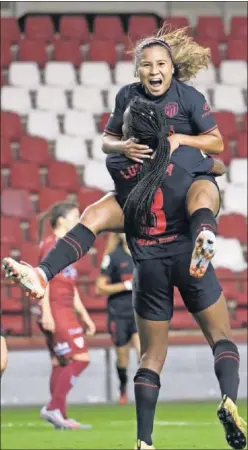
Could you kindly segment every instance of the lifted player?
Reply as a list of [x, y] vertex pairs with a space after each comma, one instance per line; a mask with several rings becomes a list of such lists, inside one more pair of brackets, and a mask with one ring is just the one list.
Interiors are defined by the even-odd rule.
[[117, 358], [116, 368], [120, 384], [120, 391], [119, 404], [126, 404], [128, 400], [127, 393], [127, 381], [128, 383], [127, 371], [130, 347], [132, 345], [136, 350], [138, 362], [140, 358], [140, 345], [134, 315], [132, 303], [132, 293], [133, 263], [126, 241], [125, 234], [116, 234], [116, 245], [110, 250], [105, 251], [101, 266], [101, 275], [98, 279], [96, 284], [98, 293], [108, 295], [108, 304], [107, 308], [108, 316], [108, 330], [112, 338], [113, 343], [115, 347]]

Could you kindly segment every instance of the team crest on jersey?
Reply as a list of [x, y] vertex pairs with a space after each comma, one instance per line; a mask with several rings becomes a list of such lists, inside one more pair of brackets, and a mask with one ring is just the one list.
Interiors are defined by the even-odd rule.
[[84, 345], [84, 341], [83, 337], [78, 337], [74, 339], [74, 342], [77, 347], [81, 349], [82, 349]]
[[171, 118], [177, 115], [178, 113], [178, 103], [174, 102], [170, 103], [168, 103], [165, 107], [165, 114], [169, 117]]

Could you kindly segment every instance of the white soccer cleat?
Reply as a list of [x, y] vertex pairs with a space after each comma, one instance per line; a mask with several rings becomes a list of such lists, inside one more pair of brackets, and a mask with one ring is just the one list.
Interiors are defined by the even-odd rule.
[[142, 441], [138, 440], [136, 445], [135, 450], [155, 450], [155, 447], [153, 445], [149, 445]]
[[68, 425], [69, 429], [92, 429], [92, 425], [88, 424], [82, 424], [79, 422], [73, 419], [67, 418], [69, 419], [65, 419], [66, 424]]
[[6, 278], [13, 280], [16, 284], [20, 284], [31, 296], [37, 299], [43, 299], [48, 282], [42, 276], [39, 270], [23, 262], [19, 263], [10, 257], [7, 257], [2, 260], [2, 266], [6, 273]]
[[67, 425], [67, 420], [63, 418], [61, 411], [59, 409], [51, 410], [47, 410], [46, 406], [45, 406], [41, 409], [40, 413], [40, 417], [45, 420], [52, 424], [56, 429], [69, 429], [71, 428], [68, 423]]
[[201, 231], [196, 239], [194, 249], [192, 255], [190, 267], [190, 275], [196, 278], [200, 278], [203, 277], [207, 270], [209, 264], [215, 253], [216, 249], [216, 236], [212, 231], [204, 229], [206, 230]]

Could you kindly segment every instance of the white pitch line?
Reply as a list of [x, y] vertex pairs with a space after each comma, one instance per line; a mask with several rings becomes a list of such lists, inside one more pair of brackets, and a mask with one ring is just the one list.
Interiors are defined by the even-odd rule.
[[[155, 421], [154, 424], [158, 426], [169, 426], [167, 427], [176, 426], [194, 427], [209, 426], [218, 425], [218, 422], [198, 422], [178, 421]], [[133, 424], [137, 423], [133, 420], [128, 420], [126, 421], [114, 421], [110, 422], [111, 427], [112, 426], [123, 426], [127, 424]]]

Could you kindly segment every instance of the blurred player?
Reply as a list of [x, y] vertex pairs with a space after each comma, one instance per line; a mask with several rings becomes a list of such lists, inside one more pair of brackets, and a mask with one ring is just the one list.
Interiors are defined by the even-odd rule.
[[[52, 368], [50, 379], [50, 385], [51, 401], [41, 409], [41, 417], [50, 422], [57, 428], [74, 429], [86, 427], [72, 419], [68, 419], [66, 413], [66, 397], [76, 381], [77, 377], [86, 369], [89, 363], [88, 351], [83, 332], [82, 323], [86, 330], [86, 334], [93, 335], [95, 331], [95, 326], [82, 303], [76, 285], [77, 271], [75, 267], [69, 266], [54, 278], [47, 288], [44, 297], [40, 302], [41, 314], [38, 323], [45, 337], [51, 358]], [[55, 205], [39, 218], [39, 234], [42, 235], [44, 221], [49, 218], [53, 234], [45, 238], [40, 245], [40, 258], [44, 257], [54, 245], [57, 239], [62, 237], [79, 221], [79, 211], [76, 204], [69, 202], [62, 202]]]
[[132, 303], [132, 293], [133, 263], [126, 241], [125, 234], [122, 233], [110, 236], [110, 240], [115, 239], [115, 245], [110, 244], [112, 248], [108, 245], [103, 258], [101, 268], [101, 275], [97, 281], [97, 289], [98, 293], [108, 295], [108, 304], [107, 308], [108, 316], [108, 329], [115, 347], [117, 358], [116, 368], [120, 384], [120, 391], [119, 404], [126, 404], [128, 400], [127, 393], [127, 384], [128, 380], [127, 373], [129, 358], [130, 345], [133, 345], [136, 351], [138, 360], [140, 359], [140, 350], [139, 339], [137, 331]]
[[1, 338], [1, 378], [7, 366], [8, 358], [8, 352], [5, 338], [2, 335]]

